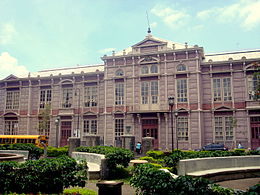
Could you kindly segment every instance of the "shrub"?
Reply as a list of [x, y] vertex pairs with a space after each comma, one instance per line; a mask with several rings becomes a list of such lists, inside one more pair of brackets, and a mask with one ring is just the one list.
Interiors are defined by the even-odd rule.
[[39, 158], [43, 153], [43, 149], [42, 149], [38, 147], [33, 144], [28, 144], [18, 143], [16, 144], [10, 144], [0, 145], [0, 150], [25, 150], [29, 151], [29, 157], [27, 158], [32, 159], [39, 159]]
[[0, 163], [1, 167], [1, 177], [2, 179], [0, 185], [0, 193], [12, 192], [21, 193], [35, 193], [35, 194], [39, 192], [44, 193], [61, 193], [64, 187], [75, 186], [79, 186], [84, 187], [87, 177], [84, 173], [84, 169], [86, 168], [86, 164], [79, 164], [73, 159], [69, 157], [63, 156], [63, 157], [52, 159], [43, 159], [35, 161], [28, 160], [24, 163], [20, 164], [13, 164], [13, 166], [8, 162]]
[[131, 151], [127, 149], [114, 147], [106, 146], [94, 146], [92, 147], [80, 147], [76, 148], [76, 151], [81, 152], [86, 152], [93, 153], [104, 154], [107, 159], [108, 167], [111, 169], [115, 169], [117, 165], [121, 165], [125, 167], [127, 167], [130, 161], [133, 157], [135, 155]]
[[71, 188], [69, 189], [65, 189], [63, 192], [63, 194], [68, 195], [73, 195], [77, 194], [84, 195], [96, 195], [98, 194], [94, 191], [89, 189], [83, 188]]
[[250, 195], [259, 195], [260, 193], [260, 183], [258, 184], [257, 184], [253, 186], [250, 187], [248, 191], [249, 192], [244, 193], [247, 195], [247, 194]]
[[138, 165], [135, 169], [132, 178], [130, 179], [130, 183], [135, 189], [136, 187], [136, 193], [138, 194], [142, 194], [146, 195], [151, 194], [170, 194], [172, 191], [172, 182], [173, 180], [170, 174], [159, 170], [152, 165], [150, 164], [141, 164], [143, 165]]
[[174, 194], [172, 195], [187, 194], [199, 194], [197, 195], [206, 194], [210, 194], [212, 191], [210, 187], [211, 182], [205, 179], [201, 178], [194, 178], [187, 176], [180, 176], [174, 180], [169, 173], [162, 171], [150, 164], [143, 164], [138, 166], [137, 166], [134, 172], [133, 176], [130, 180], [130, 184], [135, 187], [138, 194], [142, 194], [146, 195], [150, 194], [167, 195]]
[[59, 148], [49, 146], [47, 149], [47, 156], [50, 157], [58, 157], [64, 155], [68, 155], [68, 146], [63, 147], [59, 147]]
[[156, 151], [150, 150], [152, 151], [149, 151], [145, 154], [149, 157], [151, 157], [155, 159], [161, 159], [165, 156], [163, 151]]

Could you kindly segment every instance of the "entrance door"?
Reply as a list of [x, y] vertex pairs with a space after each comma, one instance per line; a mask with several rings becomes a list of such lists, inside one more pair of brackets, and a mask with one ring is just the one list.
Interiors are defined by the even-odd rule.
[[251, 117], [250, 119], [251, 135], [251, 145], [252, 149], [256, 149], [256, 148], [260, 147], [260, 117]]
[[158, 119], [143, 119], [142, 122], [142, 137], [152, 137], [154, 138], [153, 145], [154, 145], [154, 149], [158, 149], [159, 144], [158, 143]]
[[61, 132], [60, 145], [61, 147], [67, 145], [68, 145], [68, 139], [71, 135], [71, 121], [61, 121]]

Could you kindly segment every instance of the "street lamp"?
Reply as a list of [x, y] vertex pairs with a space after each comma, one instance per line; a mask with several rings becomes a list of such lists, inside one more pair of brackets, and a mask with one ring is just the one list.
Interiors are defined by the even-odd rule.
[[74, 134], [75, 134], [75, 137], [79, 137], [80, 133], [79, 135], [79, 124], [80, 110], [80, 89], [78, 88], [76, 88], [75, 96], [78, 96], [78, 111], [77, 122], [77, 126], [76, 130]]
[[178, 129], [177, 124], [178, 126], [177, 120], [178, 116], [178, 112], [175, 112], [175, 116], [176, 130], [176, 146], [178, 151]]
[[55, 119], [56, 131], [56, 145], [55, 143], [56, 147], [60, 146], [58, 145], [59, 139], [59, 125], [60, 119], [58, 117]]
[[172, 140], [172, 152], [174, 149], [174, 140], [173, 136], [174, 138], [173, 133], [173, 111], [174, 101], [174, 97], [173, 96], [169, 96], [168, 99], [168, 103], [170, 107], [171, 117], [171, 126]]

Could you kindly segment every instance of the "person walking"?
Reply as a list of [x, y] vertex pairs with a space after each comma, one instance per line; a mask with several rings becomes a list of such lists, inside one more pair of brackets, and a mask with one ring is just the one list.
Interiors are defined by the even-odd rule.
[[142, 144], [139, 142], [137, 142], [136, 146], [136, 150], [137, 154], [141, 154], [141, 150]]

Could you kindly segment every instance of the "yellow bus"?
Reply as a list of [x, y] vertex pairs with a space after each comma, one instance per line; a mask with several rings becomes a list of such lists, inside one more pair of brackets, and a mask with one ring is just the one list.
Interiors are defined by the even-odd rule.
[[24, 143], [31, 143], [36, 145], [36, 146], [41, 148], [44, 147], [42, 143], [44, 143], [47, 147], [48, 145], [48, 137], [43, 135], [0, 135], [0, 144], [7, 144]]

